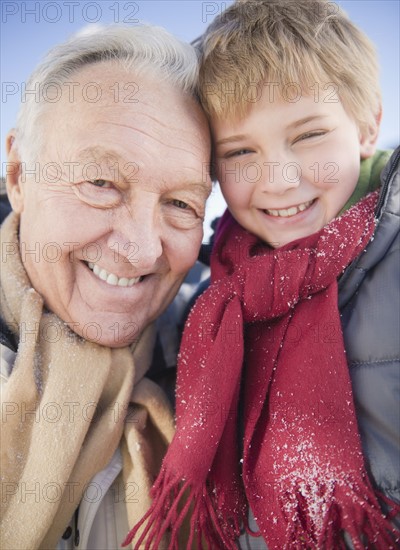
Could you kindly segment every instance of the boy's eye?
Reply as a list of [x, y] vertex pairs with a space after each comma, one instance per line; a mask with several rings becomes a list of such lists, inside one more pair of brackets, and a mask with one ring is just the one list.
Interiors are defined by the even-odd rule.
[[317, 131], [307, 132], [303, 134], [302, 134], [295, 139], [293, 143], [294, 143], [312, 138], [317, 137], [319, 137], [324, 135], [327, 133], [324, 129], [324, 131]]
[[251, 150], [243, 148], [244, 149], [240, 149], [233, 151], [231, 151], [225, 154], [224, 157], [227, 158], [231, 158], [248, 154], [252, 152]]
[[96, 179], [92, 180], [88, 180], [88, 182], [96, 187], [105, 188], [110, 188], [112, 187], [112, 183], [109, 181], [102, 179]]

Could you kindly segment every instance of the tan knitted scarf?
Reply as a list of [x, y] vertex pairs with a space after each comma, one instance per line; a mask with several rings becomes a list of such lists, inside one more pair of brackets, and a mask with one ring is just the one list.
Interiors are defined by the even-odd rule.
[[[159, 469], [163, 455], [174, 431], [172, 414], [168, 401], [160, 388], [144, 376], [150, 365], [155, 335], [152, 325], [145, 330], [134, 348], [111, 349], [84, 340], [71, 331], [56, 315], [45, 311], [42, 298], [31, 286], [18, 251], [18, 216], [12, 212], [1, 227], [1, 315], [20, 340], [14, 368], [2, 394], [1, 445], [1, 473], [3, 490], [1, 503], [2, 519], [0, 533], [1, 548], [14, 549], [55, 548], [81, 499], [86, 487], [95, 474], [106, 467], [118, 446], [122, 449], [124, 487], [138, 487], [135, 499], [126, 498], [129, 524], [135, 524], [150, 505], [149, 490]], [[35, 491], [35, 497], [20, 498], [29, 491]]]

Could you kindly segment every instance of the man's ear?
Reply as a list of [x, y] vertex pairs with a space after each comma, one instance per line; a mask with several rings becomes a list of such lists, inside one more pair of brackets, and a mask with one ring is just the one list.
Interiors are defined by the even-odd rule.
[[21, 181], [21, 162], [16, 145], [15, 129], [12, 129], [8, 134], [6, 140], [7, 163], [6, 174], [6, 185], [8, 197], [12, 207], [15, 212], [20, 213], [23, 211], [24, 203], [24, 190]]
[[360, 132], [360, 153], [361, 159], [365, 159], [370, 157], [374, 155], [376, 151], [376, 143], [378, 138], [380, 126], [382, 115], [382, 109], [380, 105], [378, 112], [374, 118], [374, 122], [370, 125], [362, 132]]

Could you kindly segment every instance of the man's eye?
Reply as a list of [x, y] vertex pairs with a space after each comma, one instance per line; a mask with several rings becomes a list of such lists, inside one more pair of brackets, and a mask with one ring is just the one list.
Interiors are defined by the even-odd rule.
[[105, 188], [110, 188], [112, 187], [112, 183], [109, 181], [101, 179], [96, 179], [92, 180], [88, 180], [88, 182], [96, 187]]
[[183, 209], [188, 209], [189, 207], [189, 205], [183, 201], [175, 199], [171, 201], [172, 204], [178, 208]]
[[79, 199], [94, 207], [103, 208], [108, 208], [113, 207], [120, 203], [122, 199], [122, 195], [119, 189], [110, 181], [101, 179], [94, 179], [92, 180], [84, 180], [74, 185], [74, 190]]

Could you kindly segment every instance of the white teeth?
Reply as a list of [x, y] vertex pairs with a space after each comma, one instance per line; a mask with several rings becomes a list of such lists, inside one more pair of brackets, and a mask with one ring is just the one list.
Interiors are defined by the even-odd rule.
[[106, 280], [107, 283], [114, 286], [118, 284], [118, 278], [117, 276], [113, 274], [109, 274]]
[[314, 201], [308, 201], [308, 202], [300, 204], [301, 205], [294, 206], [287, 209], [266, 209], [265, 211], [270, 215], [276, 217], [290, 217], [295, 215], [298, 213], [303, 211], [309, 207], [313, 202]]
[[97, 277], [109, 284], [113, 286], [130, 287], [137, 283], [141, 280], [141, 277], [137, 277], [128, 279], [129, 278], [123, 277], [119, 278], [118, 276], [112, 273], [108, 273], [105, 269], [100, 267], [96, 264], [88, 262], [88, 266]]
[[289, 216], [292, 216], [296, 214], [299, 210], [297, 207], [292, 207], [286, 210], [287, 214], [285, 215]]

